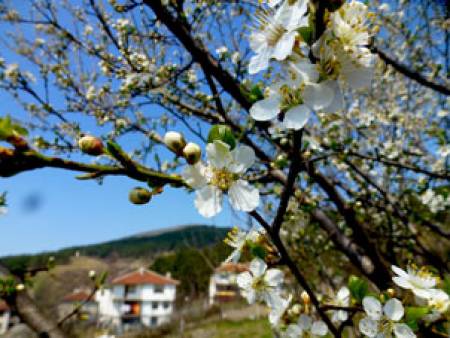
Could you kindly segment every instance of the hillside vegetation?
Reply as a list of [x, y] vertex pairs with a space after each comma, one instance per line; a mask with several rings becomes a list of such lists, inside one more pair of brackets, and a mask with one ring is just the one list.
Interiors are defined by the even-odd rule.
[[208, 247], [216, 244], [222, 241], [225, 237], [229, 229], [203, 225], [187, 225], [156, 232], [152, 232], [107, 242], [84, 246], [76, 246], [56, 251], [46, 252], [33, 255], [23, 255], [4, 257], [0, 259], [2, 263], [9, 267], [12, 272], [19, 273], [37, 267], [46, 266], [50, 257], [54, 257], [56, 263], [61, 264], [69, 263], [70, 258], [78, 253], [80, 255], [105, 259], [110, 258], [127, 258], [152, 259], [163, 253], [173, 252], [189, 248], [194, 248], [198, 249]]

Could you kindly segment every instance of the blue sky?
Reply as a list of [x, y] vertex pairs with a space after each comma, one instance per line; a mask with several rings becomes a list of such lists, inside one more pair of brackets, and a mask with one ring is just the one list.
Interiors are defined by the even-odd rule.
[[8, 190], [9, 211], [7, 215], [0, 217], [0, 256], [21, 253], [29, 253], [55, 249], [78, 244], [94, 243], [151, 230], [189, 223], [195, 223], [221, 225], [233, 225], [237, 220], [227, 207], [218, 217], [206, 219], [199, 215], [193, 205], [193, 194], [188, 194], [179, 190], [169, 189], [162, 195], [155, 197], [149, 205], [135, 206], [128, 202], [128, 192], [137, 183], [127, 178], [110, 177], [105, 180], [102, 186], [90, 181], [76, 181], [74, 173], [53, 169], [44, 169], [26, 173], [7, 179], [0, 178], [1, 191]]
[[[79, 181], [74, 178], [77, 173], [54, 169], [43, 169], [31, 172], [27, 172], [11, 178], [0, 178], [0, 192], [8, 191], [8, 214], [0, 218], [0, 256], [24, 253], [31, 253], [56, 249], [68, 246], [101, 242], [146, 231], [184, 224], [207, 224], [223, 226], [242, 224], [228, 206], [224, 205], [224, 211], [216, 218], [206, 219], [199, 215], [193, 204], [194, 194], [189, 194], [184, 191], [168, 188], [165, 193], [154, 198], [149, 205], [135, 206], [128, 202], [128, 191], [140, 183], [129, 179], [118, 177], [107, 177], [101, 186], [92, 181]], [[9, 94], [0, 91], [0, 116], [10, 114], [26, 121], [28, 117]], [[7, 63], [18, 63], [24, 71], [28, 69], [26, 62], [2, 47], [0, 56], [6, 59]], [[132, 145], [123, 140], [121, 144], [125, 149], [130, 149]], [[6, 32], [7, 27], [0, 24], [0, 32]], [[96, 132], [91, 122], [88, 132]], [[19, 12], [26, 10], [18, 3]], [[24, 34], [32, 34], [26, 28]], [[85, 155], [82, 160], [90, 161]], [[58, 97], [53, 100], [58, 102]]]

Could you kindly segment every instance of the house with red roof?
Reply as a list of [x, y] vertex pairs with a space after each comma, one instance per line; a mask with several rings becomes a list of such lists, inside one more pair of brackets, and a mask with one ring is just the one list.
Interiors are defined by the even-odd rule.
[[99, 290], [96, 295], [96, 301], [98, 302], [99, 318], [101, 322], [127, 327], [132, 325], [139, 324], [151, 327], [160, 325], [169, 321], [174, 311], [174, 304], [176, 297], [176, 288], [179, 282], [168, 275], [164, 276], [152, 271], [141, 268], [141, 269], [119, 276], [112, 281], [110, 289]]
[[209, 291], [209, 301], [210, 305], [217, 303], [230, 301], [238, 299], [241, 295], [240, 296], [240, 291], [236, 280], [238, 275], [243, 272], [248, 271], [248, 265], [239, 263], [228, 262], [224, 262], [218, 267], [214, 271], [210, 278]]

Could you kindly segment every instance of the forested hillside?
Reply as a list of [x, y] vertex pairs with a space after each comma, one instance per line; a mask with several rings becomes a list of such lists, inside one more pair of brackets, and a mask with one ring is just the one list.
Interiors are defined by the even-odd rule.
[[150, 258], [162, 253], [168, 252], [172, 252], [186, 248], [202, 248], [216, 244], [224, 239], [229, 229], [202, 225], [189, 225], [173, 228], [163, 231], [147, 233], [103, 243], [84, 246], [79, 246], [67, 248], [58, 251], [41, 253], [34, 255], [24, 255], [4, 257], [0, 261], [6, 265], [13, 271], [19, 272], [47, 264], [50, 257], [54, 257], [57, 263], [66, 263], [68, 259], [78, 253], [83, 256], [87, 256], [103, 258]]

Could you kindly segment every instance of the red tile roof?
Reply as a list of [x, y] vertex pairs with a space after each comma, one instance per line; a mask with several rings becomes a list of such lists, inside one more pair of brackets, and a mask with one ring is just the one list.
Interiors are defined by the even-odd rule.
[[0, 311], [4, 311], [9, 310], [9, 308], [5, 301], [4, 301], [0, 299]]
[[89, 292], [77, 290], [79, 291], [75, 291], [70, 294], [66, 295], [63, 299], [64, 302], [83, 302], [87, 300], [89, 298], [90, 294], [88, 293]]
[[227, 262], [228, 263], [223, 263], [218, 267], [214, 270], [217, 272], [224, 272], [239, 273], [244, 272], [249, 270], [248, 265], [246, 264], [237, 263]]
[[152, 271], [148, 270], [141, 270], [143, 269], [136, 271], [118, 277], [113, 280], [111, 284], [120, 285], [131, 285], [148, 284], [165, 285], [170, 284], [174, 285], [178, 285], [180, 282], [169, 277], [164, 276]]

